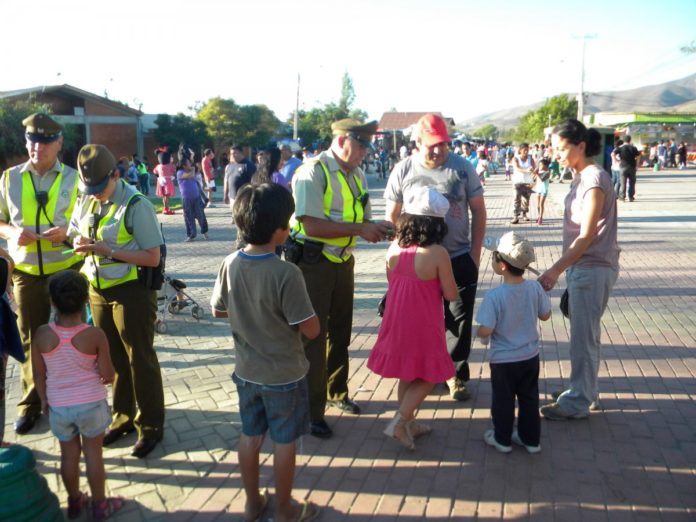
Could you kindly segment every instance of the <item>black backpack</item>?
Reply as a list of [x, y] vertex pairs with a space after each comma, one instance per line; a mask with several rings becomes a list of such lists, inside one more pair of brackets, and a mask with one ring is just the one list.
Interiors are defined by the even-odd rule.
[[[164, 284], [165, 276], [166, 254], [167, 256], [166, 242], [160, 245], [160, 260], [158, 266], [154, 267], [149, 267], [137, 266], [138, 280], [145, 288], [152, 290], [160, 290]], [[124, 219], [130, 205], [135, 203], [145, 196], [138, 196], [134, 197], [128, 202], [126, 210], [124, 214]], [[133, 228], [126, 223], [126, 229], [129, 234], [133, 235]], [[161, 223], [159, 228], [163, 229]], [[165, 238], [163, 232], [161, 237]]]

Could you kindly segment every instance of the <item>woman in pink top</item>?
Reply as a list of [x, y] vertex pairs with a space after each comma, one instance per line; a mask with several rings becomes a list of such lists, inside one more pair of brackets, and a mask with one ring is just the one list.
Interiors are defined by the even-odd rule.
[[87, 496], [79, 490], [80, 472], [79, 468], [80, 454], [84, 453], [92, 498], [92, 515], [95, 520], [102, 520], [123, 506], [123, 498], [105, 496], [105, 473], [102, 455], [102, 444], [105, 431], [111, 420], [111, 412], [106, 400], [105, 384], [114, 382], [114, 370], [109, 353], [109, 346], [104, 330], [84, 324], [82, 317], [88, 298], [88, 281], [80, 273], [72, 270], [55, 273], [49, 280], [49, 293], [55, 312], [55, 322], [39, 327], [32, 341], [31, 352], [35, 385], [41, 400], [43, 413], [48, 414], [51, 430], [59, 441], [61, 449], [61, 475], [68, 494], [68, 518], [76, 519], [87, 502]]
[[168, 215], [172, 215], [176, 213], [169, 208], [170, 198], [175, 195], [174, 178], [176, 175], [176, 167], [172, 160], [171, 153], [165, 148], [161, 148], [156, 151], [159, 163], [153, 171], [157, 178], [156, 195], [163, 198], [163, 214]]
[[447, 350], [443, 309], [443, 298], [454, 302], [458, 293], [447, 249], [438, 244], [448, 232], [444, 219], [450, 204], [445, 197], [432, 188], [418, 187], [405, 194], [403, 212], [397, 222], [396, 240], [391, 244], [387, 254], [388, 293], [384, 316], [375, 345], [367, 362], [368, 368], [385, 378], [399, 378], [398, 391], [399, 408], [394, 418], [384, 431], [385, 435], [396, 439], [409, 450], [415, 449], [414, 439], [431, 431], [430, 427], [415, 422], [415, 411], [436, 384], [454, 377], [455, 369]]

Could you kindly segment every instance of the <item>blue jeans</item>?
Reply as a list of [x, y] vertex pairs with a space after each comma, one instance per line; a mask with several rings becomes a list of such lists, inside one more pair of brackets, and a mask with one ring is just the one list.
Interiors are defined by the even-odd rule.
[[309, 398], [307, 381], [306, 377], [292, 383], [276, 385], [254, 383], [240, 378], [234, 373], [231, 377], [237, 388], [239, 399], [239, 407], [243, 434], [249, 437], [253, 437], [262, 435], [269, 431], [271, 440], [275, 443], [282, 444], [288, 444], [293, 442], [301, 436], [309, 432]]
[[601, 341], [601, 317], [606, 309], [609, 297], [618, 276], [618, 271], [608, 267], [572, 267], [566, 271], [567, 286], [569, 298], [570, 320], [570, 357], [571, 367], [570, 388], [562, 393], [557, 401], [563, 411], [572, 414], [589, 414], [589, 405], [599, 397], [598, 376]]
[[182, 198], [186, 230], [187, 237], [192, 238], [196, 237], [196, 220], [199, 223], [202, 235], [208, 233], [208, 225], [200, 196], [195, 198]]

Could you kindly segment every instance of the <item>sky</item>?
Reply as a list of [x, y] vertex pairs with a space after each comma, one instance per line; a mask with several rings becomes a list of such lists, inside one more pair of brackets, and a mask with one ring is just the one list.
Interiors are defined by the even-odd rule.
[[672, 80], [696, 73], [696, 55], [684, 55], [679, 48], [696, 40], [696, 0], [629, 1], [585, 0], [506, 0], [486, 1], [454, 0], [354, 0], [343, 2], [328, 0], [165, 0], [62, 0], [0, 0], [0, 17], [3, 39], [0, 73], [0, 91], [64, 83], [129, 104], [147, 113], [192, 113], [192, 107], [213, 97], [231, 98], [239, 104], [265, 104], [283, 121], [294, 111], [299, 77], [300, 109], [309, 109], [339, 100], [343, 74], [350, 74], [356, 96], [354, 105], [378, 120], [384, 111], [438, 111], [460, 123], [481, 114], [540, 101], [563, 92], [576, 93], [580, 86], [583, 35], [587, 35], [584, 90], [589, 91], [620, 90]]

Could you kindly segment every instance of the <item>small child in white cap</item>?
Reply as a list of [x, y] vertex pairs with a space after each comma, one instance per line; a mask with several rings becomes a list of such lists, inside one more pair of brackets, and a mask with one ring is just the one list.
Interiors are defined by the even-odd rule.
[[447, 250], [439, 244], [448, 231], [444, 218], [449, 208], [449, 201], [433, 188], [419, 187], [407, 192], [404, 196], [403, 212], [396, 222], [396, 236], [387, 253], [388, 292], [384, 316], [377, 339], [367, 363], [368, 368], [384, 378], [398, 378], [398, 410], [384, 432], [410, 450], [415, 450], [415, 439], [430, 432], [430, 427], [415, 421], [415, 412], [435, 385], [453, 377], [456, 370], [447, 350], [443, 309], [443, 297], [452, 302], [457, 296], [457, 288]]
[[[540, 424], [538, 384], [539, 360], [537, 319], [545, 321], [551, 317], [551, 304], [548, 296], [537, 280], [524, 280], [525, 269], [538, 274], [530, 265], [536, 260], [532, 243], [513, 232], [508, 232], [498, 239], [486, 237], [483, 245], [492, 252], [492, 266], [495, 273], [502, 276], [504, 284], [487, 292], [477, 314], [478, 335], [485, 342], [490, 337], [490, 361], [492, 393], [491, 411], [494, 429], [486, 431], [484, 435], [485, 442], [503, 453], [510, 453], [512, 441], [525, 448], [530, 453], [540, 453]], [[514, 428], [516, 398], [519, 406], [517, 429]]]

